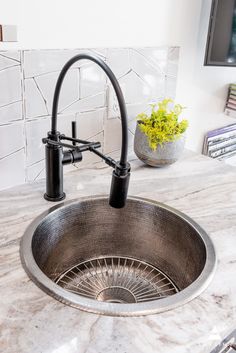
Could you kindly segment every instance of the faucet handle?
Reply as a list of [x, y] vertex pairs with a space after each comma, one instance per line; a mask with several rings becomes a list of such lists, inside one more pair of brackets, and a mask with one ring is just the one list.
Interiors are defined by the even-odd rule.
[[[77, 125], [76, 121], [72, 121], [71, 123], [72, 127], [72, 138], [75, 139], [77, 138], [77, 130], [76, 129]], [[74, 141], [71, 143], [75, 146], [76, 146], [76, 142]]]

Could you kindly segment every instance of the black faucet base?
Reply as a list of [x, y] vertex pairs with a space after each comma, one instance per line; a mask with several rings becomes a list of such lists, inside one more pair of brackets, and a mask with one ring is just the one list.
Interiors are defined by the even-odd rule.
[[48, 196], [45, 192], [44, 196], [44, 199], [48, 201], [55, 202], [64, 200], [66, 196], [66, 195], [63, 191], [63, 194], [61, 196], [57, 197], [52, 197]]

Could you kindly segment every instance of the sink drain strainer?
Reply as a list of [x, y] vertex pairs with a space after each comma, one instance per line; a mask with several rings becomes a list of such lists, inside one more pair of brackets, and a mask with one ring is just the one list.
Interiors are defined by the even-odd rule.
[[163, 298], [175, 294], [179, 290], [170, 278], [157, 268], [142, 261], [125, 257], [104, 257], [102, 258], [92, 259], [78, 264], [65, 272], [56, 280], [57, 284], [69, 291], [88, 298], [111, 303], [137, 303], [151, 301]]

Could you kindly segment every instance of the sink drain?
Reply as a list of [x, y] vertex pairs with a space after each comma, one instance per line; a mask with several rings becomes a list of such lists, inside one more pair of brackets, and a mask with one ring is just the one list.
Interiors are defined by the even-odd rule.
[[92, 259], [78, 264], [65, 272], [55, 281], [58, 285], [69, 291], [85, 297], [105, 302], [114, 303], [137, 303], [157, 300], [177, 293], [178, 289], [170, 278], [157, 268], [147, 263], [132, 258], [122, 257], [104, 257], [102, 258]]
[[136, 302], [136, 300], [134, 296], [130, 290], [126, 288], [117, 286], [110, 286], [112, 287], [105, 288], [100, 291], [96, 298], [97, 300], [106, 302], [115, 303], [132, 303]]

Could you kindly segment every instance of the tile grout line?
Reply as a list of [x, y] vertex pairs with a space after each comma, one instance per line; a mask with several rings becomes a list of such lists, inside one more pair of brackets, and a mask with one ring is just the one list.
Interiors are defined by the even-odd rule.
[[22, 150], [24, 150], [24, 146], [20, 147], [22, 148], [19, 148], [16, 150], [8, 154], [3, 156], [4, 157], [0, 157], [0, 161], [1, 161], [17, 153]]
[[0, 73], [1, 73], [8, 70], [12, 69], [12, 68], [20, 66], [20, 63], [17, 64], [5, 67], [2, 69], [0, 69]]
[[42, 99], [44, 103], [46, 109], [47, 115], [50, 115], [49, 110], [47, 105], [47, 101], [43, 94], [43, 93], [36, 79], [35, 78], [34, 76], [32, 79], [35, 84], [40, 96], [41, 96]]
[[0, 105], [0, 109], [4, 108], [11, 105], [22, 101], [22, 99], [18, 100], [5, 104], [1, 106]]
[[[16, 59], [3, 54], [1, 53], [3, 52], [0, 52], [0, 56], [9, 60], [11, 60], [17, 62], [19, 66], [21, 63], [21, 59], [19, 60]], [[20, 50], [19, 51], [20, 53]]]
[[26, 115], [25, 96], [25, 82], [24, 75], [25, 77], [24, 70], [24, 51], [22, 50], [19, 51], [20, 55], [20, 59], [21, 75], [21, 95], [22, 101], [21, 99], [22, 105], [22, 109], [23, 127], [24, 145], [24, 176], [25, 184], [27, 181], [27, 165], [26, 161], [27, 157], [27, 142], [26, 123]]

